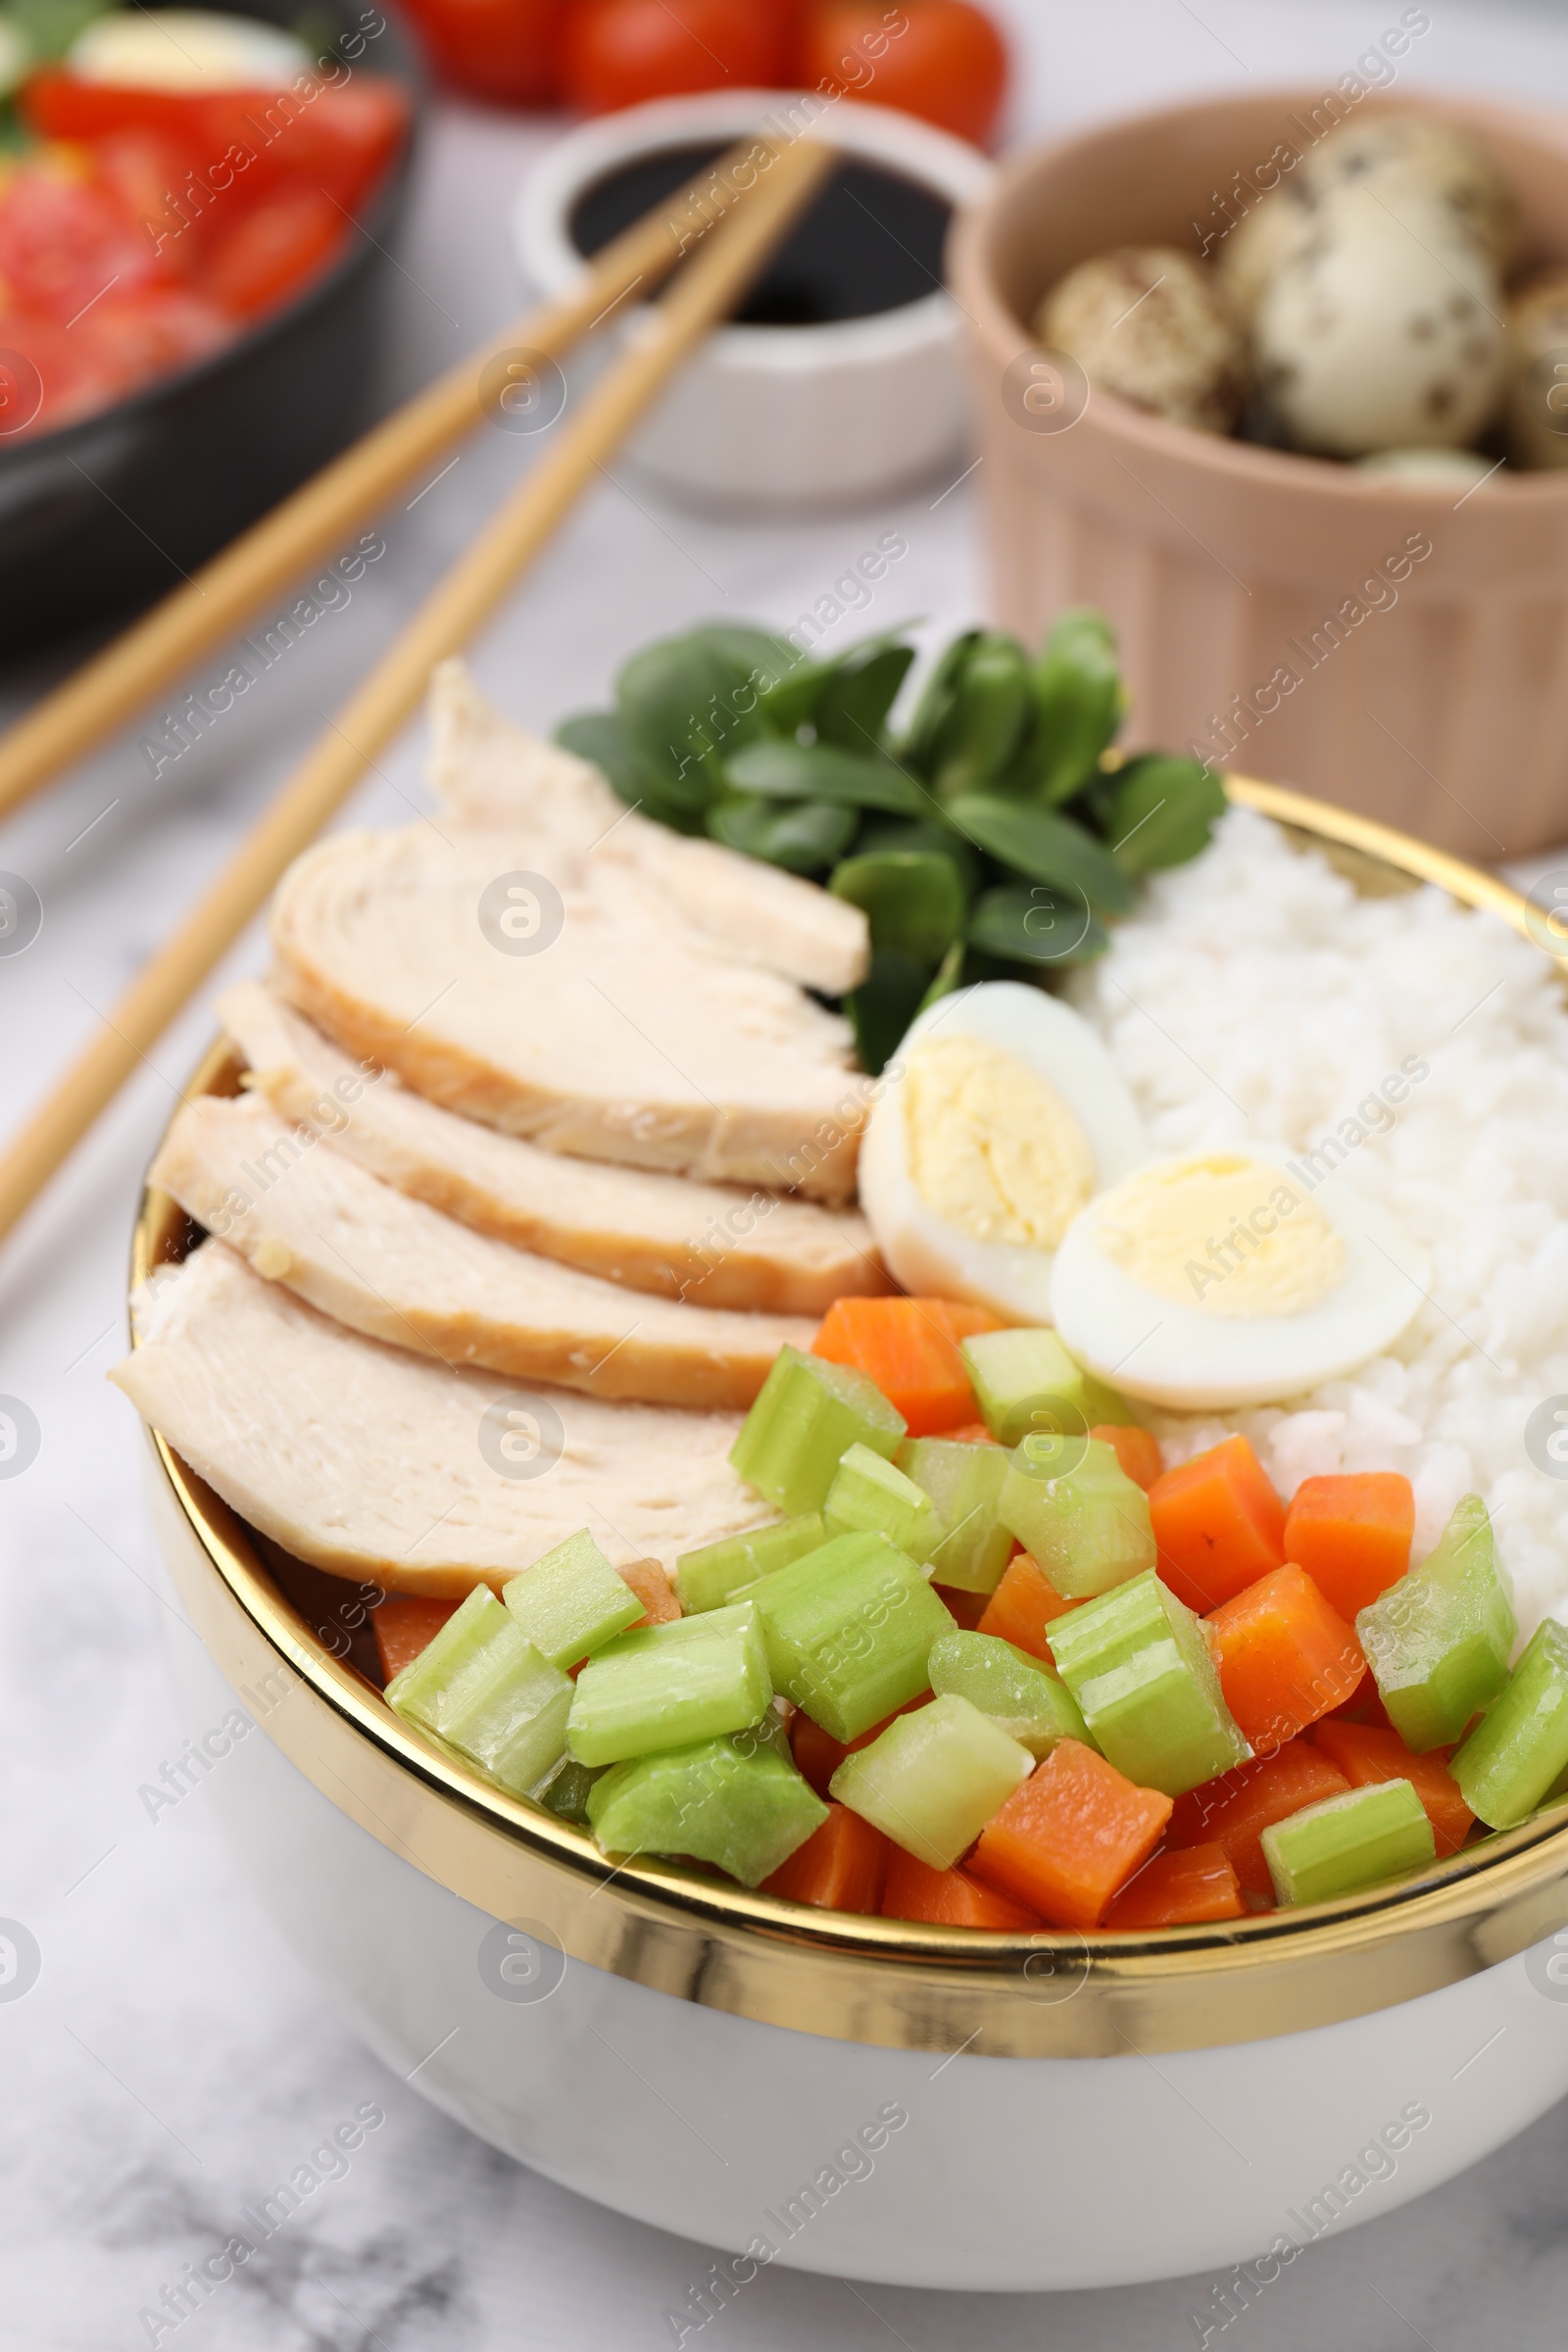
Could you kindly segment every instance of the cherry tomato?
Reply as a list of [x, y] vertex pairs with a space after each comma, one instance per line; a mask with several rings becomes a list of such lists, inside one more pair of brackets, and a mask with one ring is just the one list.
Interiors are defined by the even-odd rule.
[[1008, 75], [1008, 54], [1002, 35], [991, 17], [965, 0], [821, 0], [805, 18], [797, 47], [797, 77], [807, 87], [826, 85], [872, 103], [901, 109], [978, 144], [986, 144], [996, 130]]
[[200, 290], [229, 318], [249, 317], [270, 308], [318, 270], [342, 241], [343, 214], [327, 195], [313, 188], [282, 189], [243, 214], [215, 247], [201, 273]]
[[662, 96], [714, 88], [778, 87], [788, 69], [788, 10], [777, 0], [578, 0], [565, 19], [560, 48], [562, 85], [568, 101], [588, 114], [609, 112]]
[[440, 75], [449, 86], [474, 96], [515, 106], [543, 106], [557, 98], [557, 46], [565, 0], [405, 0], [405, 13], [412, 18]]
[[18, 162], [0, 181], [0, 280], [18, 306], [68, 324], [113, 288], [122, 298], [162, 275], [151, 236], [123, 214], [109, 192], [91, 179], [91, 158], [85, 150], [56, 146]]

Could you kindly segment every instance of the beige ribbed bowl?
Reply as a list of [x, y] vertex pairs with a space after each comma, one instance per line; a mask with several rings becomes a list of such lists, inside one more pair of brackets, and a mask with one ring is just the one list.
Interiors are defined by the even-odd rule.
[[[1324, 113], [1318, 90], [1206, 100], [1125, 120], [1020, 157], [954, 228], [949, 276], [969, 319], [995, 615], [1031, 642], [1065, 605], [1096, 603], [1117, 623], [1134, 708], [1131, 737], [1290, 783], [1486, 863], [1568, 839], [1568, 473], [1500, 471], [1479, 488], [1419, 486], [1188, 430], [1092, 390], [1083, 408], [1048, 366], [1034, 375], [1029, 322], [1050, 286], [1079, 261], [1124, 242], [1171, 244], [1196, 254], [1239, 210], [1235, 193], [1283, 144], [1302, 154]], [[1568, 117], [1449, 96], [1366, 101], [1432, 113], [1472, 129], [1497, 158], [1521, 200], [1527, 266], [1568, 259]]]

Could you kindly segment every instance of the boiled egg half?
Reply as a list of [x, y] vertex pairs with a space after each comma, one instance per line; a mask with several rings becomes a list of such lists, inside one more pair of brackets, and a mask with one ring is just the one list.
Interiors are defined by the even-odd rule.
[[1136, 1106], [1097, 1034], [1077, 1012], [1031, 986], [998, 981], [941, 998], [914, 1021], [887, 1073], [861, 1144], [859, 1198], [888, 1268], [908, 1293], [968, 1299], [1016, 1324], [1050, 1321], [1052, 1266], [1061, 1237], [1091, 1198], [1134, 1168], [1148, 1151]]
[[238, 89], [285, 89], [311, 68], [311, 53], [293, 33], [261, 21], [215, 11], [134, 9], [96, 17], [73, 42], [67, 62], [76, 80], [169, 92], [195, 93]]
[[1150, 1161], [1089, 1202], [1071, 1223], [1055, 1255], [1051, 1291], [1054, 1320], [1065, 1345], [1090, 1370], [1131, 1396], [1181, 1410], [1280, 1402], [1355, 1368], [1393, 1342], [1419, 1310], [1431, 1276], [1425, 1253], [1395, 1216], [1354, 1190], [1338, 1171], [1321, 1174], [1300, 1160], [1240, 1145]]

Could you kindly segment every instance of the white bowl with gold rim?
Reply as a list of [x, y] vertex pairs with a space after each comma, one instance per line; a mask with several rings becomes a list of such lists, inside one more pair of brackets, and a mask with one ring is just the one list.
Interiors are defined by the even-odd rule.
[[[210, 1790], [236, 1862], [291, 1946], [372, 2049], [447, 2112], [511, 2155], [588, 2197], [718, 2249], [714, 2311], [770, 2262], [882, 2282], [970, 2289], [1082, 2288], [1248, 2264], [1260, 2291], [1316, 2236], [1389, 2211], [1470, 2165], [1568, 2092], [1568, 1804], [1396, 1886], [1306, 1911], [1153, 1934], [986, 1936], [811, 1911], [652, 1861], [612, 1868], [585, 1833], [501, 1793], [399, 1721], [351, 1662], [365, 1615], [357, 1588], [285, 1566], [155, 1437], [149, 1457], [150, 1507], [171, 1576], [205, 1647], [170, 1653], [187, 1733], [198, 1740], [242, 1699], [262, 1737], [245, 1736]], [[1234, 778], [1231, 793], [1316, 841], [1365, 889], [1385, 893], [1426, 879], [1523, 927], [1523, 901], [1488, 876], [1360, 818]], [[132, 1280], [188, 1247], [191, 1229], [165, 1196], [148, 1193], [137, 1224]], [[226, 1092], [236, 1067], [220, 1047], [194, 1084]]]

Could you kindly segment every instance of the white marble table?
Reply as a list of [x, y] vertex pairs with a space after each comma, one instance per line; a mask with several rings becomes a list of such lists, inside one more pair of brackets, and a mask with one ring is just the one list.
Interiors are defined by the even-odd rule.
[[[150, 2340], [140, 2311], [238, 2226], [237, 2214], [364, 2100], [384, 2106], [387, 2125], [211, 2306], [156, 2340], [240, 2352], [631, 2351], [671, 2341], [663, 2319], [711, 2257], [559, 2191], [464, 2135], [362, 2052], [321, 2004], [232, 1873], [197, 1791], [151, 1817], [143, 1793], [178, 1746], [158, 1654], [154, 1562], [137, 1485], [139, 1437], [128, 1408], [102, 1378], [122, 1345], [124, 1255], [137, 1174], [211, 1023], [206, 992], [0, 1256], [0, 1393], [24, 1398], [42, 1429], [38, 1459], [0, 1487], [0, 1915], [26, 1923], [43, 1966], [25, 1999], [0, 2003], [0, 2341], [17, 2352], [118, 2352]], [[0, 963], [5, 1124], [13, 1125], [241, 832], [354, 674], [472, 530], [528, 447], [496, 433], [384, 526], [388, 556], [203, 743], [155, 781], [132, 734], [10, 823], [0, 864], [29, 877], [45, 903], [44, 932], [24, 957]], [[876, 509], [766, 523], [694, 516], [624, 477], [602, 486], [475, 650], [480, 679], [506, 709], [541, 726], [602, 693], [613, 660], [649, 635], [711, 612], [790, 621], [885, 528], [901, 530], [910, 553], [878, 592], [877, 624], [921, 614], [951, 625], [982, 606], [967, 493], [930, 488]], [[1263, 2352], [1339, 2343], [1383, 2352], [1557, 2345], [1568, 2279], [1568, 2110], [1436, 2195], [1311, 2252], [1223, 2337]], [[1343, 72], [1400, 10], [1394, 0], [1097, 0], [1090, 9], [1009, 0], [1024, 60], [1019, 134], [1183, 88]], [[1171, 2281], [1112, 2294], [981, 2299], [850, 2286], [772, 2270], [712, 2328], [729, 2352], [777, 2352], [808, 2338], [847, 2349], [1145, 2352], [1200, 2340], [1190, 2315], [1209, 2282]], [[549, 127], [451, 109], [437, 117], [408, 235], [388, 400], [508, 317], [516, 302], [504, 232], [508, 199]], [[1411, 76], [1568, 101], [1568, 21], [1555, 11], [1435, 0]], [[353, 817], [395, 822], [421, 791], [412, 735], [360, 795]], [[15, 711], [67, 662], [66, 652], [0, 674], [0, 717]], [[238, 946], [220, 979], [260, 967], [255, 935]]]

